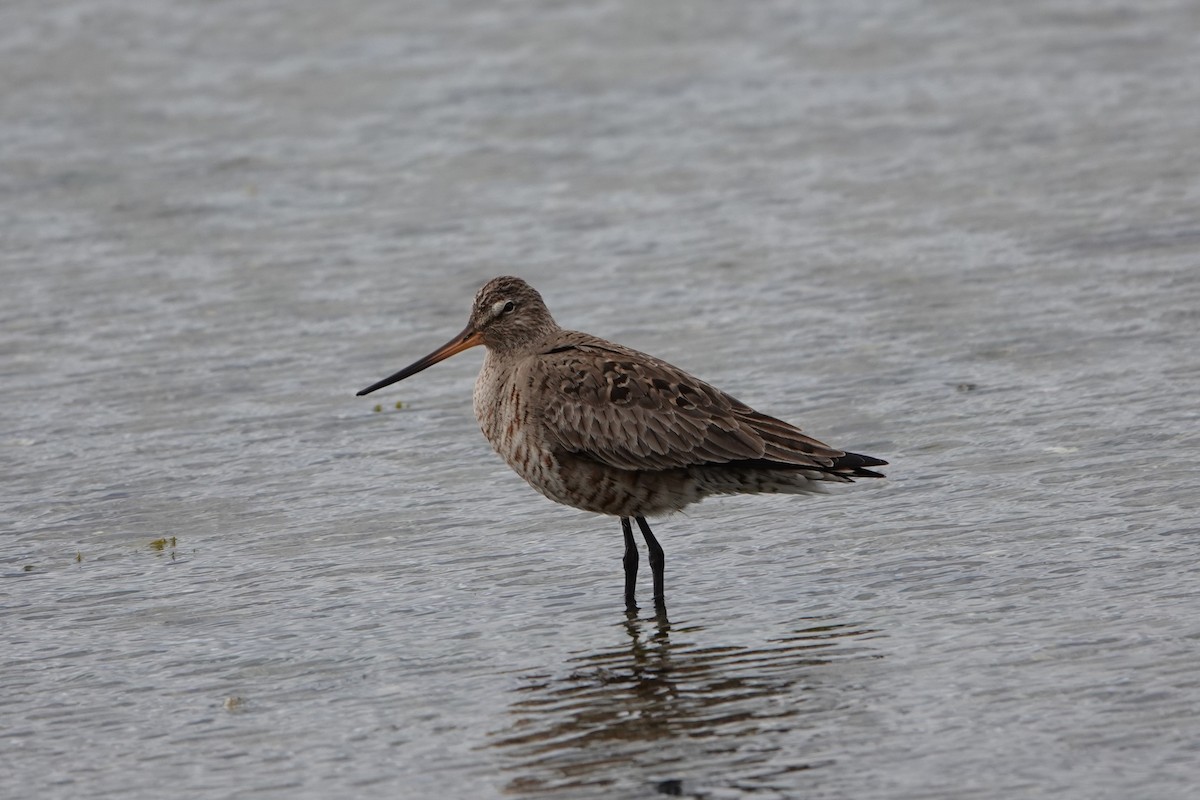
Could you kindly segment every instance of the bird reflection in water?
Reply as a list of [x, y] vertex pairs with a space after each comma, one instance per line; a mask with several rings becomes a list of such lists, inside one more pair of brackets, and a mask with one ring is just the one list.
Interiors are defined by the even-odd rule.
[[515, 795], [571, 790], [572, 797], [587, 796], [589, 788], [600, 798], [620, 788], [643, 792], [649, 787], [667, 795], [683, 794], [686, 787], [718, 779], [728, 788], [779, 789], [792, 784], [789, 776], [831, 763], [827, 756], [806, 757], [804, 743], [833, 721], [822, 718], [845, 703], [838, 671], [828, 666], [877, 657], [866, 643], [876, 632], [862, 626], [813, 619], [760, 647], [705, 644], [702, 626], [673, 625], [662, 615], [644, 620], [631, 612], [626, 619], [621, 645], [571, 659], [566, 676], [530, 675], [511, 710], [516, 719], [507, 729], [494, 733], [492, 744], [513, 759], [507, 791]]

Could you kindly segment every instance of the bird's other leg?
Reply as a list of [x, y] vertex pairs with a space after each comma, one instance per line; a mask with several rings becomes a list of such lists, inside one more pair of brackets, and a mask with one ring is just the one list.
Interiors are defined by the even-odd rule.
[[637, 515], [635, 518], [648, 547], [648, 559], [653, 573], [654, 598], [656, 609], [661, 612], [665, 610], [664, 579], [665, 556], [662, 548], [653, 534], [645, 518]]
[[625, 550], [623, 560], [625, 575], [625, 601], [627, 609], [636, 611], [637, 607], [635, 599], [636, 585], [639, 558], [631, 527], [629, 517], [621, 517], [621, 521], [625, 545]]

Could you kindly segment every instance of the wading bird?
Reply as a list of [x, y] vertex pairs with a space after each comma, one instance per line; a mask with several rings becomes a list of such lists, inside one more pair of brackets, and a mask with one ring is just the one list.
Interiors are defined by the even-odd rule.
[[718, 389], [657, 358], [588, 334], [564, 329], [555, 322], [539, 293], [519, 277], [503, 276], [489, 281], [477, 292], [467, 327], [449, 342], [409, 366], [357, 393], [362, 396], [411, 376], [463, 350], [483, 344], [487, 352], [472, 395], [474, 411], [484, 435], [509, 466], [538, 491], [554, 501], [587, 511], [620, 517], [624, 538], [625, 602], [634, 610], [638, 555], [630, 520], [635, 520], [647, 545], [657, 610], [665, 613], [664, 554], [645, 517], [677, 511], [712, 494], [811, 493], [823, 482], [852, 482], [852, 478], [884, 476], [868, 468], [887, 464], [885, 460], [835, 449], [810, 437], [792, 425], [759, 412]]

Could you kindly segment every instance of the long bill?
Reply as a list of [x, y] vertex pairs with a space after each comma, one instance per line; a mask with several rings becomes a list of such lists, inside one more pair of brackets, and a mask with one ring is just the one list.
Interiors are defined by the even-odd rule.
[[402, 380], [422, 371], [435, 364], [471, 347], [483, 344], [482, 334], [469, 325], [463, 331], [441, 347], [410, 365], [388, 377], [356, 393], [356, 396], [363, 396]]

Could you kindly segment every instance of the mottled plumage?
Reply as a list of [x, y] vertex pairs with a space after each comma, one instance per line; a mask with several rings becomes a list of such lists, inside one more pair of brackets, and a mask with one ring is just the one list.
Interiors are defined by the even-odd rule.
[[761, 413], [660, 359], [587, 334], [563, 329], [556, 324], [537, 291], [517, 277], [494, 278], [479, 290], [465, 331], [432, 354], [358, 394], [365, 394], [411, 375], [468, 347], [483, 343], [488, 350], [474, 390], [474, 411], [485, 436], [507, 463], [533, 487], [556, 502], [621, 518], [626, 541], [626, 602], [633, 606], [633, 577], [637, 570], [629, 518], [636, 519], [648, 543], [655, 572], [655, 600], [662, 609], [662, 553], [643, 517], [677, 511], [710, 495], [742, 493], [798, 493], [816, 490], [822, 481], [850, 482], [854, 477], [883, 477], [867, 467], [885, 465], [885, 461], [832, 448], [808, 436], [790, 424]]

